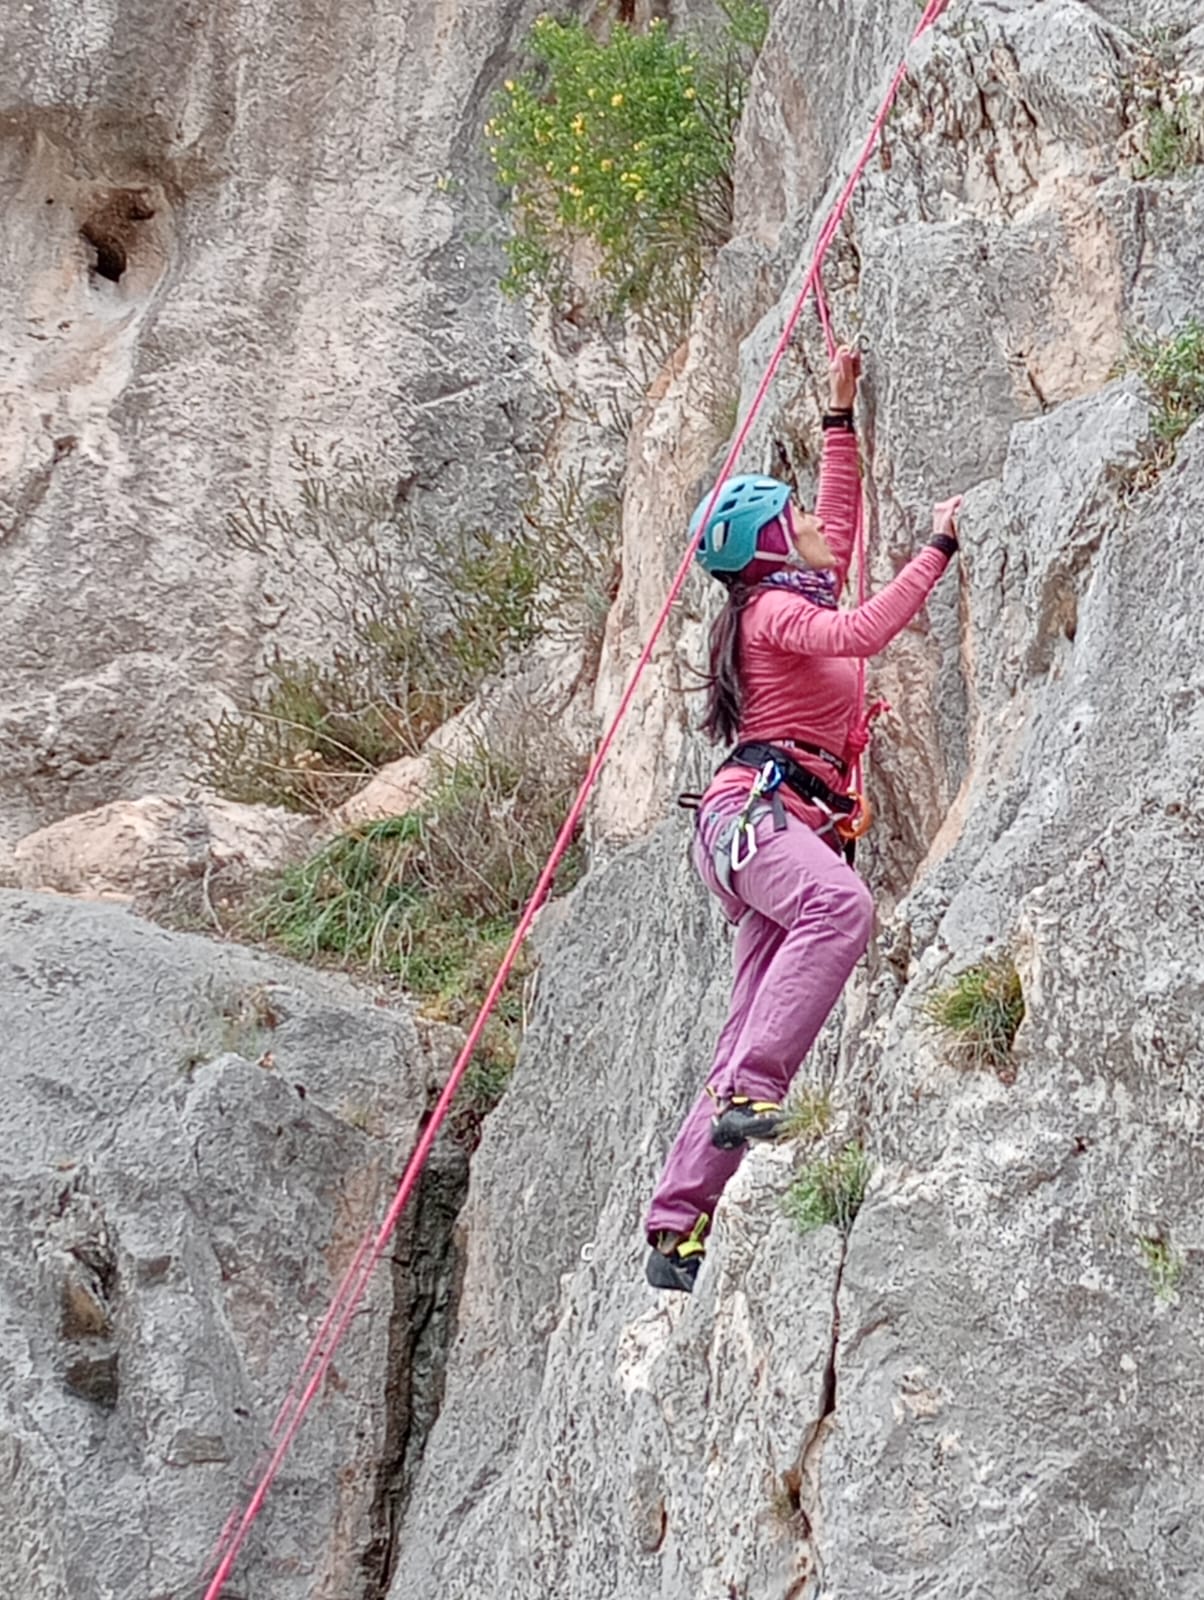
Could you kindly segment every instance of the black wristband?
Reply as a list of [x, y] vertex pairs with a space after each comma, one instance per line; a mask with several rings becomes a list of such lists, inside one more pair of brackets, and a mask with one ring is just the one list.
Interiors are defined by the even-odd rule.
[[941, 533], [933, 536], [929, 541], [929, 545], [938, 549], [950, 557], [956, 554], [959, 548], [959, 541], [953, 534]]
[[851, 407], [835, 409], [822, 414], [821, 421], [821, 426], [824, 431], [835, 429], [852, 433], [855, 429], [853, 418], [853, 411]]

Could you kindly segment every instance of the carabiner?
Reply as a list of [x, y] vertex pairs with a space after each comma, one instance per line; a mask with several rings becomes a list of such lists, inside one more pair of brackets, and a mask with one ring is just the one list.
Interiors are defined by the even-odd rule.
[[858, 791], [850, 791], [850, 797], [856, 802], [853, 811], [836, 822], [835, 830], [839, 837], [847, 842], [861, 839], [869, 830], [874, 820], [872, 809], [866, 797]]
[[[747, 808], [737, 819], [732, 833], [729, 857], [732, 874], [738, 872], [752, 860], [758, 849], [755, 828], [755, 822], [747, 815]], [[746, 844], [742, 853], [741, 844], [742, 836], [746, 836]]]
[[759, 771], [749, 795], [748, 809], [754, 801], [766, 794], [771, 793], [781, 784], [783, 776], [775, 759], [769, 757]]

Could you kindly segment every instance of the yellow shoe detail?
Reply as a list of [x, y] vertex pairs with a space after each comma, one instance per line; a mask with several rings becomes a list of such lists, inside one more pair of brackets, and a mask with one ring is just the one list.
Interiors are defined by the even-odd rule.
[[682, 1260], [694, 1255], [705, 1253], [705, 1241], [703, 1237], [709, 1220], [709, 1215], [704, 1213], [699, 1216], [690, 1234], [680, 1241], [676, 1247], [675, 1252]]

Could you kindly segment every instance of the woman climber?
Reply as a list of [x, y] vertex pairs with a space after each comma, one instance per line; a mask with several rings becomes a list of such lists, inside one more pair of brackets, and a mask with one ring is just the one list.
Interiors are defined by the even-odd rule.
[[781, 1132], [786, 1091], [869, 941], [873, 917], [871, 895], [846, 858], [840, 826], [859, 806], [848, 785], [850, 767], [866, 741], [859, 662], [877, 653], [915, 616], [957, 549], [957, 497], [934, 507], [932, 539], [881, 592], [852, 611], [837, 609], [854, 542], [860, 487], [853, 413], [860, 357], [842, 347], [831, 361], [816, 512], [800, 510], [786, 484], [760, 476], [733, 477], [696, 509], [690, 528], [701, 565], [729, 589], [726, 603], [712, 626], [704, 730], [713, 740], [736, 744], [701, 799], [694, 845], [694, 865], [730, 920], [736, 925], [733, 992], [708, 1079], [670, 1151], [647, 1215], [648, 1281], [658, 1288], [692, 1291], [717, 1201], [752, 1140], [772, 1140]]

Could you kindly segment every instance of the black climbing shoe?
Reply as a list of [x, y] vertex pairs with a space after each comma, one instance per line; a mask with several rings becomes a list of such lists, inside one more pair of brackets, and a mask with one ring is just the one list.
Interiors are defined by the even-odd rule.
[[709, 1218], [703, 1213], [688, 1236], [683, 1236], [670, 1232], [661, 1232], [649, 1256], [646, 1266], [647, 1281], [655, 1288], [692, 1293], [698, 1272], [705, 1255], [705, 1245], [702, 1238]]
[[712, 1121], [711, 1143], [720, 1149], [734, 1149], [750, 1140], [774, 1140], [780, 1136], [786, 1119], [781, 1107], [778, 1103], [735, 1095]]

